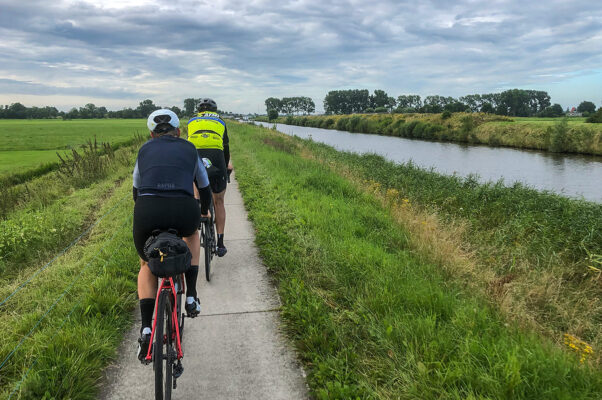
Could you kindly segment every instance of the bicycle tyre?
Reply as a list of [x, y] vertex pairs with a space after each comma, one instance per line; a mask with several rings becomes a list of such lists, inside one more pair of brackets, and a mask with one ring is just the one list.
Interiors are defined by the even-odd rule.
[[173, 363], [172, 359], [171, 338], [171, 330], [172, 324], [170, 291], [164, 290], [160, 295], [157, 307], [156, 318], [155, 338], [153, 352], [153, 358], [155, 374], [155, 400], [171, 400]]
[[205, 237], [204, 242], [204, 254], [205, 270], [205, 274], [207, 282], [210, 282], [211, 278], [211, 271], [212, 251], [213, 241], [211, 237], [211, 231], [210, 227], [211, 221], [208, 221], [203, 224], [204, 226], [204, 233], [203, 231]]

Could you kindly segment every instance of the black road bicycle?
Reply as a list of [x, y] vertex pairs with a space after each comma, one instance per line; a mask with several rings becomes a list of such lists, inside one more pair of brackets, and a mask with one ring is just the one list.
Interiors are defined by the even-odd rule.
[[217, 252], [217, 239], [215, 223], [215, 216], [213, 202], [212, 200], [209, 210], [210, 210], [210, 217], [201, 217], [200, 226], [200, 244], [204, 251], [205, 272], [206, 280], [209, 282], [211, 278], [211, 264], [213, 257]]

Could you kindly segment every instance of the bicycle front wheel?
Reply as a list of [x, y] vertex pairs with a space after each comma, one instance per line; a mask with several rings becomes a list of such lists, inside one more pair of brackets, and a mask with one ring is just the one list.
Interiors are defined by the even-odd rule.
[[157, 306], [155, 336], [153, 351], [155, 378], [155, 400], [171, 400], [171, 395], [173, 375], [173, 368], [174, 356], [172, 334], [172, 308], [171, 293], [167, 290], [163, 290], [159, 297], [159, 301]]

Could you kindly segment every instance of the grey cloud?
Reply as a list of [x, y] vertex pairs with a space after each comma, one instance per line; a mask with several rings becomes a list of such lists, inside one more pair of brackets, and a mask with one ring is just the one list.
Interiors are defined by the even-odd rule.
[[[91, 82], [102, 87], [122, 87], [122, 97], [136, 93], [174, 97], [162, 92], [165, 82], [174, 81], [184, 85], [176, 90], [185, 95], [186, 90], [224, 90], [234, 96], [246, 96], [250, 99], [269, 88], [290, 95], [287, 91], [302, 90], [320, 93], [342, 87], [381, 87], [393, 93], [408, 90], [434, 90], [439, 93], [456, 95], [490, 90], [503, 81], [518, 86], [555, 80], [552, 76], [599, 69], [601, 57], [596, 47], [602, 30], [602, 14], [595, 0], [578, 5], [559, 1], [541, 3], [494, 1], [484, 7], [473, 1], [378, 2], [301, 0], [290, 3], [264, 0], [219, 2], [205, 2], [181, 0], [166, 2], [164, 11], [147, 8], [104, 9], [87, 3], [52, 3], [41, 1], [15, 2], [0, 0], [1, 56], [7, 62], [0, 66], [0, 76], [21, 77], [15, 81], [27, 81], [37, 77], [52, 81], [42, 90], [58, 90], [61, 78], [80, 93], [93, 93]], [[18, 49], [7, 45], [11, 40], [20, 44]], [[23, 91], [31, 90], [31, 84], [23, 83]], [[245, 86], [245, 92], [240, 95], [236, 89]], [[121, 90], [109, 91], [117, 98]], [[579, 45], [590, 40], [588, 48]], [[10, 83], [14, 91], [19, 83]]]
[[90, 97], [111, 98], [120, 99], [125, 97], [136, 99], [144, 95], [143, 93], [132, 92], [128, 90], [114, 89], [106, 89], [99, 87], [59, 87], [30, 82], [7, 79], [0, 79], [0, 92], [20, 94], [47, 95], [70, 95]]

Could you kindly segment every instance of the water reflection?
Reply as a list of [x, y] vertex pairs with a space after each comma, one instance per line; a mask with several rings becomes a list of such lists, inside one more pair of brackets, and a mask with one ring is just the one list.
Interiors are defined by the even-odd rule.
[[[466, 176], [477, 173], [481, 181], [497, 181], [501, 179], [508, 185], [519, 182], [540, 190], [547, 190], [568, 196], [602, 203], [602, 157], [574, 155], [563, 155], [545, 152], [448, 143], [433, 142], [393, 137], [352, 133], [332, 130], [277, 124], [277, 129], [284, 133], [312, 139], [332, 146], [339, 150], [361, 153], [375, 153], [395, 162], [402, 163], [412, 160], [416, 165], [426, 168], [432, 168], [436, 171], [444, 174]], [[274, 124], [258, 123], [271, 128]]]

